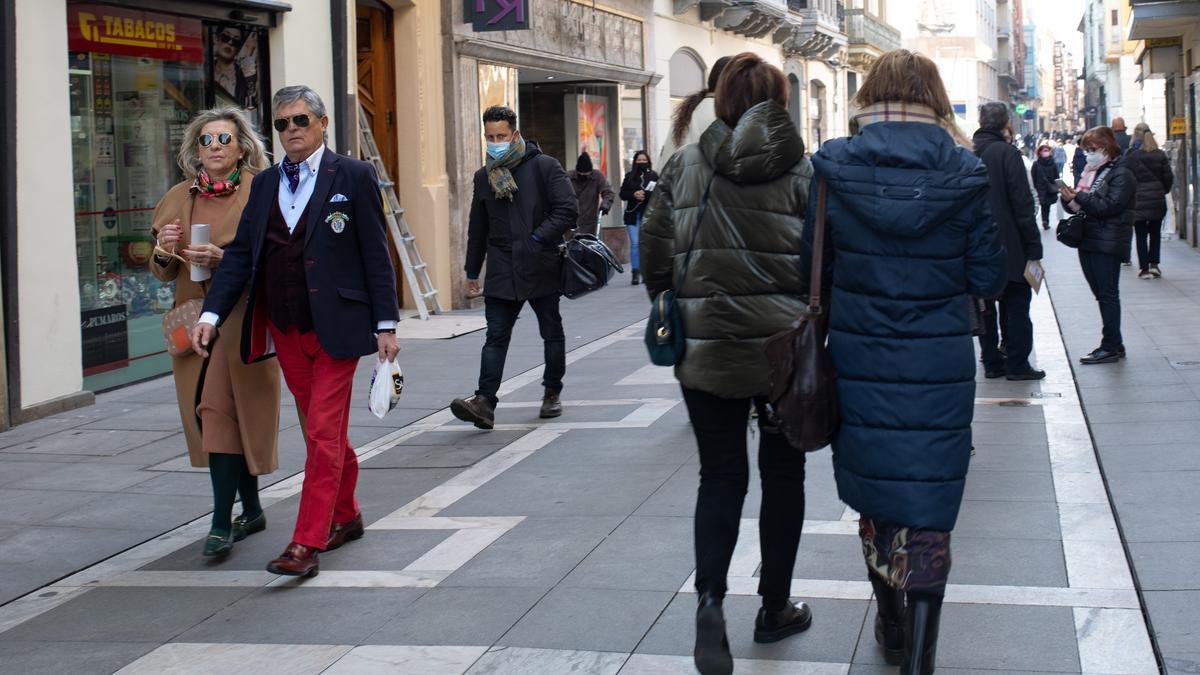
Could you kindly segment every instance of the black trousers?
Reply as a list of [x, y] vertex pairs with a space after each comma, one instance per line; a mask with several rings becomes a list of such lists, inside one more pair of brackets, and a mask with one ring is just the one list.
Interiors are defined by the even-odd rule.
[[[482, 351], [479, 387], [475, 394], [489, 396], [495, 403], [502, 378], [505, 362], [513, 328], [525, 301], [513, 301], [485, 296], [486, 339]], [[565, 336], [559, 309], [559, 295], [528, 299], [538, 321], [540, 334], [544, 344], [544, 367], [543, 386], [552, 392], [561, 392], [566, 368], [565, 347]]]
[[1139, 220], [1134, 223], [1136, 247], [1140, 271], [1147, 271], [1150, 265], [1157, 265], [1160, 261], [1162, 219], [1156, 220]]
[[769, 424], [765, 399], [727, 399], [684, 387], [683, 394], [698, 445], [701, 467], [694, 523], [695, 554], [697, 567], [696, 590], [721, 598], [727, 592], [727, 576], [738, 535], [743, 506], [749, 483], [749, 466], [747, 454], [747, 430], [751, 403], [758, 409], [759, 441], [758, 463], [762, 490], [759, 525], [762, 566], [758, 591], [766, 603], [772, 600], [776, 606], [790, 597], [790, 586], [804, 519], [805, 453], [790, 446], [783, 435]]
[[1041, 214], [1041, 220], [1044, 226], [1049, 224], [1049, 215], [1054, 202], [1043, 202], [1040, 204]]
[[1124, 344], [1121, 332], [1121, 312], [1119, 292], [1120, 264], [1120, 256], [1096, 252], [1080, 250], [1078, 254], [1084, 275], [1098, 303], [1103, 324], [1101, 348], [1110, 351], [1116, 351]]
[[[983, 318], [985, 333], [979, 337], [983, 363], [988, 371], [1003, 371], [1010, 376], [1025, 372], [1031, 368], [1028, 359], [1032, 349], [1033, 329], [1029, 314], [1033, 289], [1023, 280], [1018, 282], [1009, 281], [998, 301], [1003, 311], [997, 312], [997, 300], [985, 301], [986, 309]], [[1007, 351], [1001, 353], [998, 348], [1002, 330]]]

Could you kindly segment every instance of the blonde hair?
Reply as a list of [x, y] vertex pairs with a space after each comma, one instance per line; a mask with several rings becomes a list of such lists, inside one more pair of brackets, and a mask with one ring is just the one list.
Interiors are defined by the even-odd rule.
[[931, 59], [921, 54], [904, 49], [899, 49], [885, 53], [875, 62], [854, 98], [855, 105], [860, 108], [883, 102], [897, 102], [917, 104], [930, 108], [939, 119], [939, 125], [950, 134], [959, 145], [971, 148], [972, 142], [955, 123], [953, 109], [937, 66]]
[[1147, 129], [1142, 136], [1142, 144], [1140, 149], [1147, 152], [1160, 149], [1160, 147], [1156, 140], [1155, 134]]
[[199, 154], [199, 137], [204, 126], [215, 121], [228, 121], [236, 127], [238, 144], [243, 154], [241, 161], [242, 165], [259, 172], [269, 166], [264, 144], [245, 112], [235, 107], [223, 107], [201, 111], [186, 127], [181, 146], [177, 156], [177, 162], [187, 178], [194, 178], [202, 166]]

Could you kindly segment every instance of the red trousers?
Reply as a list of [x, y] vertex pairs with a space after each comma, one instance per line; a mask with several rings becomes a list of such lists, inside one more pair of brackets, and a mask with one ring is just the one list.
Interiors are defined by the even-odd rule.
[[358, 512], [358, 505], [354, 495], [359, 471], [356, 455], [348, 440], [348, 426], [353, 378], [359, 359], [340, 359], [329, 356], [320, 345], [315, 331], [301, 333], [292, 326], [283, 334], [271, 323], [270, 330], [276, 347], [277, 357], [287, 385], [306, 421], [306, 437], [307, 457], [299, 511], [292, 541], [311, 548], [324, 549], [332, 522], [346, 523], [352, 520]]

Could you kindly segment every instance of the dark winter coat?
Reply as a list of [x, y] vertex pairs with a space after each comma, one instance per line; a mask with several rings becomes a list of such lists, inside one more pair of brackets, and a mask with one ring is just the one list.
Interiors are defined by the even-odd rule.
[[1040, 204], [1051, 204], [1060, 196], [1056, 182], [1060, 177], [1059, 169], [1053, 158], [1044, 159], [1038, 158], [1033, 164], [1030, 170], [1030, 176]]
[[[799, 254], [812, 164], [804, 157], [804, 145], [785, 108], [771, 101], [751, 107], [732, 130], [721, 120], [713, 121], [698, 143], [682, 147], [668, 162], [647, 212], [640, 236], [641, 265], [650, 297], [674, 288], [687, 340], [685, 356], [675, 370], [681, 385], [727, 398], [745, 398], [769, 393], [769, 368], [762, 346], [766, 338], [789, 327], [803, 307]], [[688, 268], [681, 281], [676, 279], [694, 235], [695, 241]], [[702, 223], [698, 221], [706, 188], [710, 192]]]
[[507, 300], [523, 300], [559, 294], [561, 282], [561, 257], [557, 249], [565, 232], [576, 224], [577, 202], [570, 180], [557, 160], [541, 152], [536, 143], [527, 140], [526, 158], [512, 171], [518, 190], [512, 201], [497, 199], [490, 185], [485, 167], [475, 172], [473, 197], [470, 211], [465, 271], [469, 279], [478, 277], [486, 258], [487, 270], [483, 291], [484, 295]]
[[[815, 175], [810, 193], [809, 220], [813, 218], [818, 175], [828, 180], [826, 278], [831, 277], [829, 348], [837, 371], [841, 428], [832, 445], [839, 497], [864, 516], [898, 525], [952, 531], [959, 511], [970, 457], [976, 367], [969, 296], [993, 297], [1006, 285], [1005, 256], [988, 202], [988, 173], [981, 161], [937, 125], [912, 122], [880, 122], [864, 126], [859, 136], [828, 141], [813, 158]], [[812, 235], [806, 232], [800, 278], [806, 279]]]
[[[1083, 171], [1086, 167], [1086, 157], [1081, 147], [1077, 146], [1072, 159], [1072, 169], [1075, 180], [1078, 181], [1081, 176]], [[1070, 186], [1074, 189], [1075, 185], [1074, 184]]]
[[598, 219], [601, 213], [606, 214], [611, 210], [615, 195], [606, 177], [599, 170], [593, 170], [587, 175], [580, 175], [574, 170], [567, 172], [577, 199], [578, 213], [575, 227], [579, 233], [595, 234], [597, 230]]
[[1122, 160], [1111, 161], [1097, 171], [1097, 178], [1087, 192], [1076, 193], [1075, 202], [1087, 217], [1084, 230], [1084, 239], [1078, 248], [1083, 251], [1089, 251], [1121, 256], [1123, 260], [1129, 257], [1135, 211], [1135, 202], [1138, 180]]
[[1125, 156], [1124, 164], [1132, 170], [1137, 180], [1137, 186], [1135, 208], [1135, 221], [1160, 221], [1165, 217], [1167, 210], [1166, 195], [1170, 192], [1174, 179], [1168, 158], [1162, 150], [1157, 149], [1150, 151], [1134, 150]]
[[1018, 282], [1024, 280], [1024, 271], [1028, 261], [1042, 259], [1043, 250], [1025, 167], [1020, 151], [1006, 141], [999, 131], [979, 129], [974, 135], [975, 151], [987, 169], [989, 179], [988, 202], [1007, 255], [1007, 276], [1009, 281]]
[[652, 168], [640, 173], [635, 169], [628, 172], [623, 179], [619, 194], [620, 198], [625, 201], [623, 221], [626, 225], [636, 225], [639, 214], [644, 216], [644, 210], [649, 203], [653, 192], [648, 190], [643, 201], [637, 201], [634, 195], [637, 191], [642, 190], [651, 183], [658, 181], [659, 176]]

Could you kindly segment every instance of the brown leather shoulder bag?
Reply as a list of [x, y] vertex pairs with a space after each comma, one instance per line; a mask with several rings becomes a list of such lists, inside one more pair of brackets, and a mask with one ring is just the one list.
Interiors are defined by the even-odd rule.
[[774, 421], [794, 448], [807, 452], [818, 450], [830, 444], [837, 432], [839, 421], [836, 391], [837, 375], [827, 348], [827, 315], [822, 306], [822, 280], [826, 211], [826, 181], [820, 177], [812, 244], [811, 278], [808, 305], [789, 329], [771, 336], [763, 346], [770, 365], [771, 383], [769, 401]]

